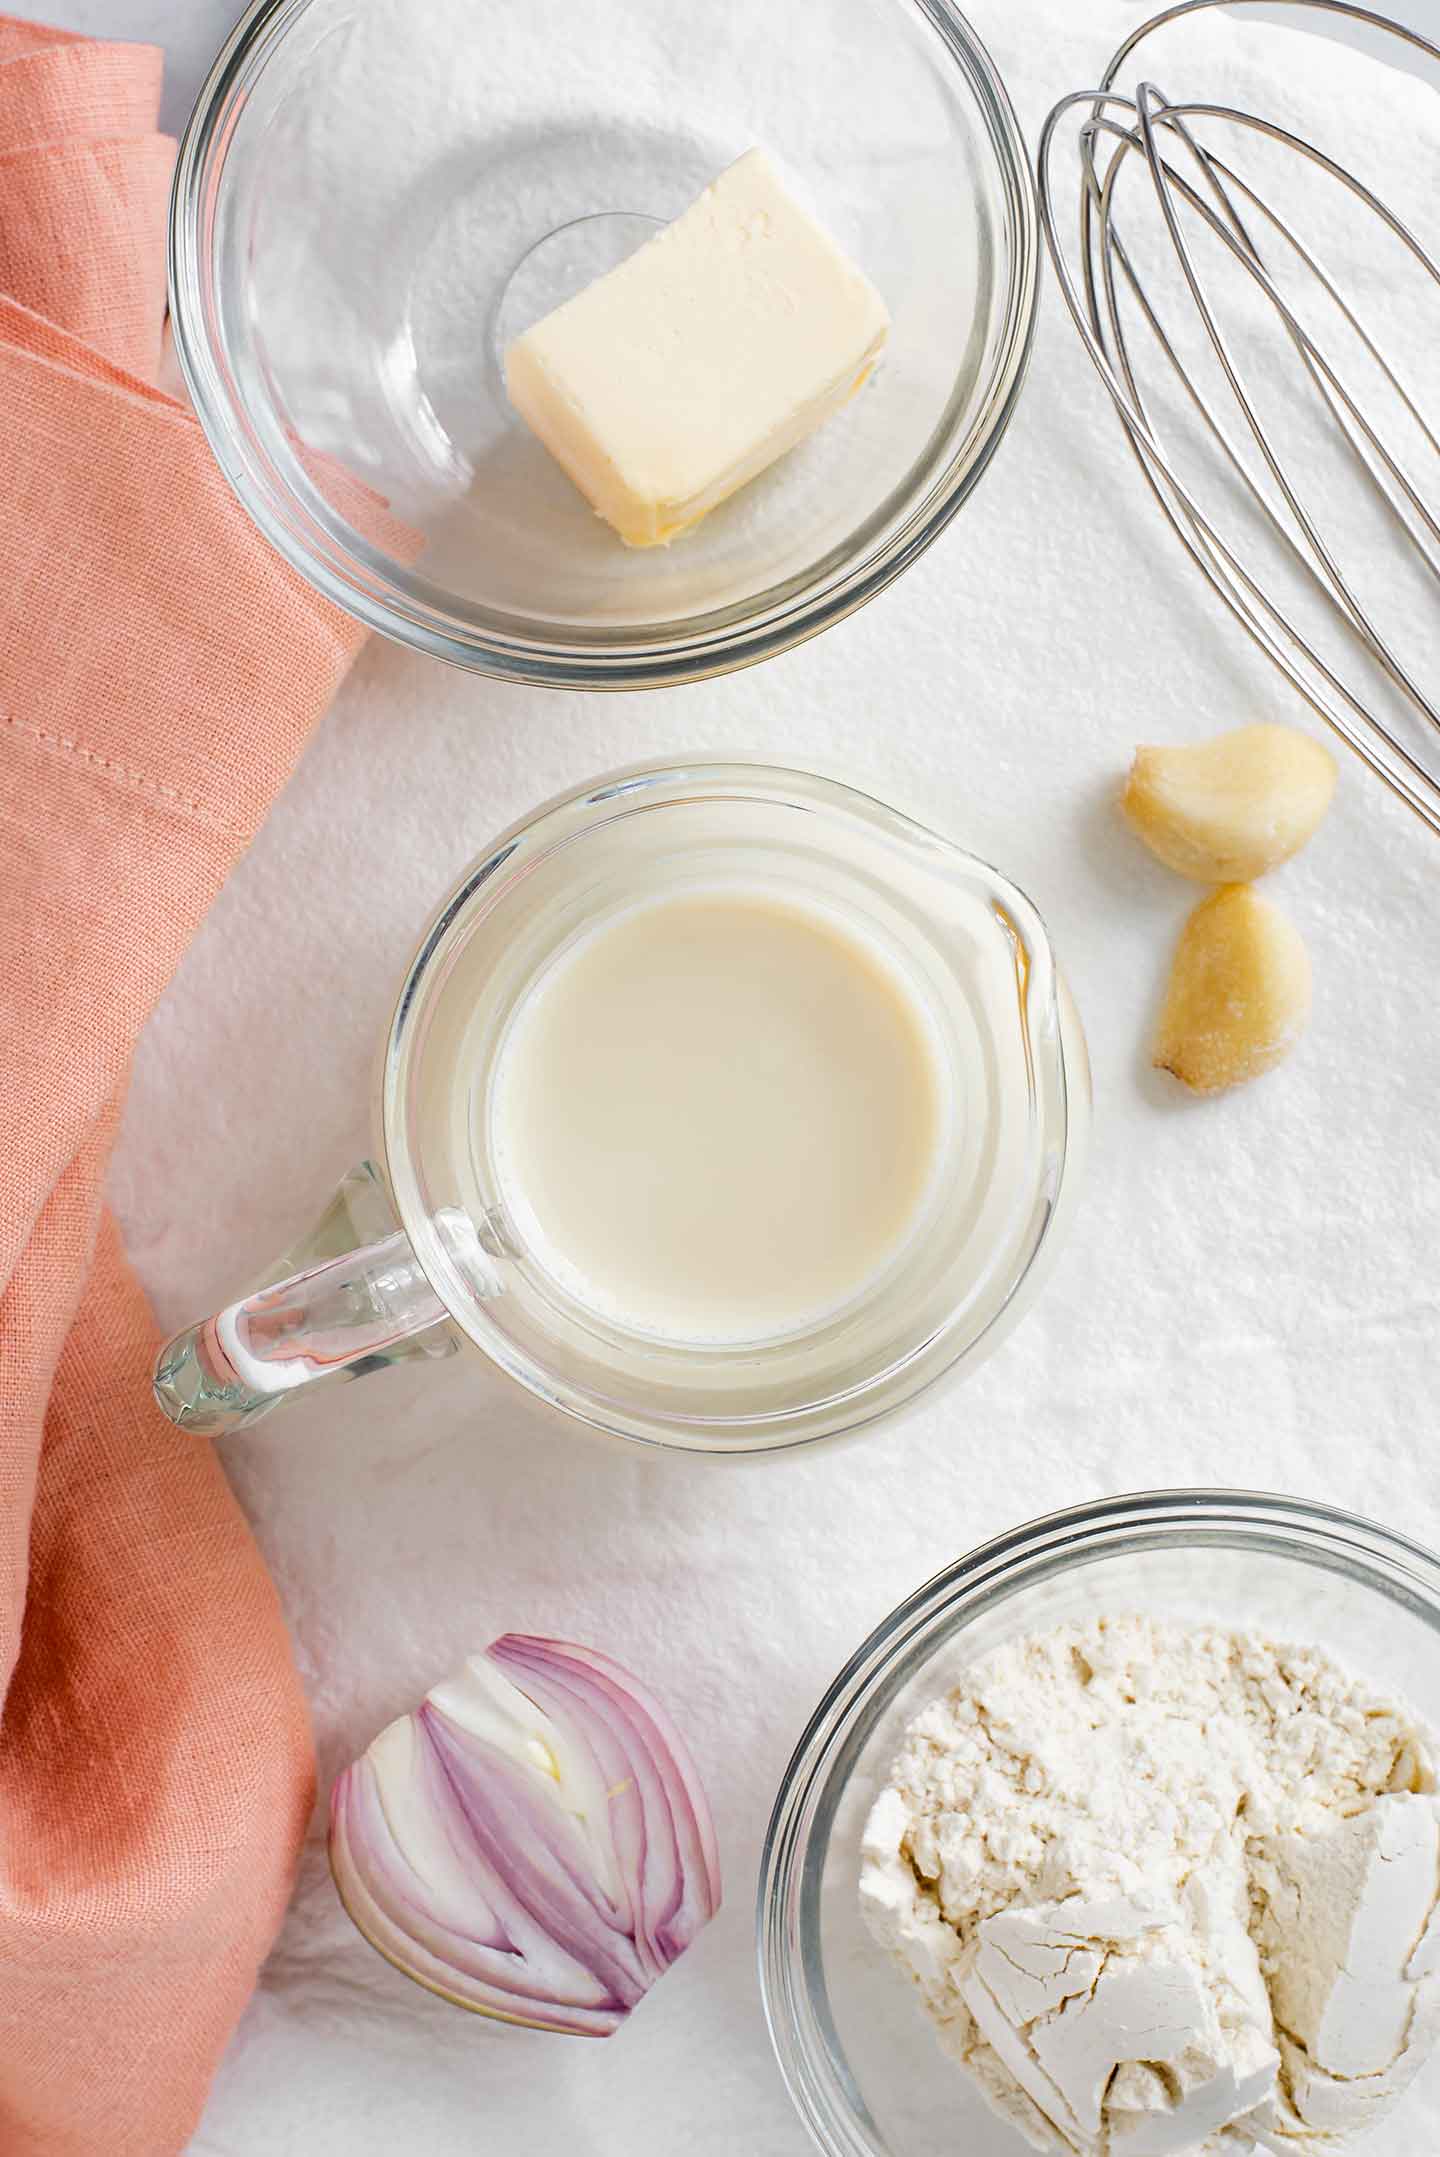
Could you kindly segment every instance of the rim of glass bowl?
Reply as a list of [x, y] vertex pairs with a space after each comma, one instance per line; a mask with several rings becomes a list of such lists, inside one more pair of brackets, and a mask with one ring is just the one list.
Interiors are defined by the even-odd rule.
[[[687, 762], [627, 766], [553, 799], [502, 833], [441, 902], [407, 968], [386, 1037], [379, 1082], [386, 1175], [402, 1222], [425, 1272], [463, 1331], [495, 1365], [534, 1395], [608, 1436], [711, 1458], [754, 1457], [828, 1443], [858, 1434], [962, 1370], [991, 1346], [1024, 1282], [1052, 1246], [1060, 1185], [1073, 1174], [1075, 1088], [1085, 1100], [1085, 1075], [1072, 1072], [1062, 1036], [1044, 1043], [1032, 1032], [1032, 1003], [1047, 1011], [1061, 993], [1048, 925], [1026, 895], [980, 857], [863, 790], [791, 765], [699, 759]], [[582, 841], [599, 819], [650, 813], [703, 796], [740, 803], [767, 802], [813, 816], [863, 823], [910, 853], [918, 849], [982, 882], [1024, 958], [1017, 961], [1022, 1029], [1026, 1029], [1029, 1138], [1037, 1163], [1052, 1155], [1055, 1179], [1038, 1172], [1010, 1251], [1017, 1267], [997, 1307], [969, 1339], [962, 1336], [968, 1303], [884, 1369], [849, 1388], [786, 1410], [731, 1417], [635, 1407], [618, 1398], [607, 1399], [517, 1345], [476, 1293], [435, 1224], [435, 1203], [411, 1129], [409, 1070], [425, 1020], [431, 977], [466, 930], [477, 904], [503, 897], [541, 861]]]
[[[981, 478], [1010, 420], [1024, 380], [1034, 336], [1039, 270], [1038, 220], [1028, 155], [1010, 99], [985, 47], [951, 0], [908, 0], [932, 26], [970, 86], [994, 156], [1014, 270], [988, 389], [972, 424], [915, 501], [905, 499], [907, 480], [867, 522], [853, 562], [848, 541], [813, 570], [751, 600], [643, 632], [607, 630], [551, 638], [527, 629], [524, 618], [464, 605], [435, 585], [405, 595], [387, 584], [380, 554], [343, 548], [292, 493], [242, 408], [219, 340], [214, 288], [207, 273], [226, 149], [253, 80], [313, 0], [253, 0], [212, 66], [182, 137], [172, 192], [169, 228], [170, 307], [177, 359], [212, 451], [229, 483], [265, 539], [315, 588], [370, 629], [467, 669], [534, 685], [599, 690], [672, 685], [737, 670], [795, 646], [859, 608], [897, 578], [937, 537]], [[956, 423], [953, 396], [936, 434], [944, 438]]]
[[771, 2039], [789, 2095], [816, 2144], [830, 2157], [891, 2157], [845, 2067], [842, 2046], [832, 2023], [812, 1922], [825, 1843], [840, 1796], [862, 1748], [893, 1694], [945, 1640], [1022, 1589], [1103, 1557], [1169, 1547], [1254, 1548], [1320, 1562], [1410, 1607], [1440, 1631], [1440, 1557], [1402, 1535], [1346, 1510], [1276, 1494], [1223, 1489], [1179, 1489], [1113, 1497], [1040, 1517], [978, 1547], [924, 1585], [886, 1617], [845, 1665], [820, 1702], [784, 1773], [767, 1832], [758, 1887], [757, 1938], [762, 1999]]

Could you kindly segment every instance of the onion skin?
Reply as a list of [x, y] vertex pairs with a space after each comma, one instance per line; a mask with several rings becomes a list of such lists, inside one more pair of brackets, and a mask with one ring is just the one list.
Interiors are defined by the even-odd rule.
[[371, 1945], [412, 1979], [468, 2010], [539, 2029], [586, 2036], [609, 2036], [720, 1907], [721, 1889], [714, 1820], [688, 1750], [664, 1708], [626, 1670], [598, 1651], [545, 1639], [508, 1634], [469, 1662], [461, 1676], [435, 1688], [416, 1712], [389, 1726], [336, 1782], [331, 1799], [329, 1848], [332, 1873], [347, 1913]]

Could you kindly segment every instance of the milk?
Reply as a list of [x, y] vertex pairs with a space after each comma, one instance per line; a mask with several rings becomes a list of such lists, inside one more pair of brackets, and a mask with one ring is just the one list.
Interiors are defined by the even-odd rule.
[[756, 886], [670, 890], [589, 927], [550, 959], [512, 1011], [479, 1113], [512, 1231], [536, 1265], [575, 1301], [611, 1324], [665, 1341], [715, 1345], [770, 1341], [812, 1327], [855, 1303], [894, 1266], [934, 1205], [954, 1109], [942, 1037], [902, 953], [834, 908]]

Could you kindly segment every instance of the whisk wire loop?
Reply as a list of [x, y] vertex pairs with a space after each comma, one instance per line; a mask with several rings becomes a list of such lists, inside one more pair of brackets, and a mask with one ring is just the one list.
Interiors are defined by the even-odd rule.
[[[1440, 834], [1440, 709], [1384, 632], [1324, 525], [1322, 477], [1306, 460], [1303, 480], [1279, 439], [1226, 324], [1207, 260], [1245, 273], [1240, 286], [1284, 332], [1329, 433], [1424, 583], [1440, 583], [1440, 517], [1414, 467], [1440, 457], [1440, 433], [1385, 350], [1383, 335], [1273, 196], [1209, 139], [1218, 128], [1303, 161], [1310, 175], [1323, 174], [1384, 229], [1433, 291], [1440, 291], [1440, 265], [1412, 228], [1363, 179], [1318, 144], [1266, 116], [1221, 102], [1172, 100], [1148, 77], [1127, 97], [1114, 86], [1141, 44], [1181, 18], [1258, 0], [1179, 0], [1140, 26], [1114, 56], [1097, 89], [1070, 93], [1047, 116], [1037, 151], [1041, 226], [1065, 304], [1121, 422], [1141, 472], [1185, 550], [1227, 609], [1311, 706], [1430, 828]], [[1158, 403], [1142, 386], [1144, 367], [1132, 323], [1165, 363], [1165, 379], [1210, 445], [1230, 494], [1299, 590], [1294, 599], [1277, 598], [1271, 574], [1239, 550], [1181, 470]], [[1193, 359], [1120, 229], [1122, 179], [1133, 170], [1149, 181], [1148, 195], [1201, 337]], [[1078, 115], [1078, 242], [1073, 259], [1059, 235], [1054, 168], [1058, 135]], [[1373, 10], [1342, 0], [1286, 0], [1313, 13], [1348, 18], [1396, 37], [1440, 65], [1440, 46]], [[1375, 676], [1362, 694], [1317, 641], [1321, 619], [1336, 623]], [[1345, 361], [1294, 293], [1297, 277], [1309, 296], [1319, 293], [1351, 356]], [[1414, 438], [1409, 466], [1393, 431], [1397, 422]], [[1389, 425], [1374, 410], [1377, 389], [1394, 409]], [[1228, 421], [1201, 377], [1215, 378]], [[1368, 393], [1356, 379], [1355, 366], [1376, 380]]]

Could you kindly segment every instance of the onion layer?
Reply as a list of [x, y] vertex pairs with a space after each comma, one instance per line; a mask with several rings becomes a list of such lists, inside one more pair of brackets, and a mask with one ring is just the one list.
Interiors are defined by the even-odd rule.
[[419, 1710], [390, 1725], [337, 1781], [331, 1799], [330, 1860], [339, 1895], [355, 1925], [377, 1950], [419, 1983], [470, 2010], [539, 2028], [590, 2036], [610, 2035], [719, 1908], [720, 1880], [713, 1817], [688, 1751], [665, 1710], [628, 1672], [596, 1650], [508, 1634], [429, 1694]]

